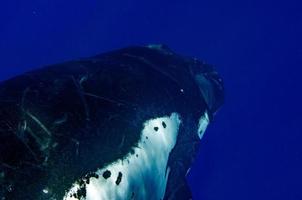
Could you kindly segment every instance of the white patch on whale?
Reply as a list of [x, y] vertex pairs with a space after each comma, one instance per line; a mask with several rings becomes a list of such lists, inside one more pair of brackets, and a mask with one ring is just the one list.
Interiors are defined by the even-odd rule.
[[200, 117], [198, 127], [198, 135], [201, 140], [203, 136], [209, 123], [209, 116], [207, 112], [208, 111], [206, 111], [203, 116]]
[[[137, 146], [133, 148], [134, 154], [130, 152], [123, 158], [102, 168], [97, 170], [94, 174], [98, 176], [89, 177], [89, 184], [80, 185], [81, 179], [74, 183], [70, 189], [65, 193], [64, 200], [105, 200], [112, 199], [116, 200], [133, 199], [163, 199], [170, 170], [169, 167], [166, 171], [169, 155], [176, 143], [180, 123], [181, 123], [180, 117], [177, 113], [172, 113], [170, 116], [166, 116], [149, 120], [144, 123], [144, 127], [142, 131], [140, 139]], [[86, 196], [79, 196], [75, 195], [80, 189], [84, 189], [86, 192]], [[107, 175], [105, 179], [103, 175], [107, 170]], [[110, 172], [110, 176], [108, 175], [108, 171]], [[84, 179], [86, 178], [82, 178], [82, 184]]]

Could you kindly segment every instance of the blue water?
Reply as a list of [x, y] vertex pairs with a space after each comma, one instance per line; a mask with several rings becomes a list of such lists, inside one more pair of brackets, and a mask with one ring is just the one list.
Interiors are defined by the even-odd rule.
[[192, 169], [189, 179], [193, 191], [194, 199], [209, 200], [263, 200], [297, 200], [302, 199], [302, 106], [301, 82], [302, 70], [302, 7], [300, 1], [256, 0], [211, 0], [163, 1], [113, 0], [109, 1], [49, 0], [12, 0], [0, 2], [0, 81], [42, 65], [60, 62], [70, 59], [93, 55], [108, 50], [135, 44], [164, 43], [176, 51], [183, 54], [197, 57], [215, 65], [225, 81], [226, 93], [226, 103], [220, 111], [204, 137], [198, 158]]

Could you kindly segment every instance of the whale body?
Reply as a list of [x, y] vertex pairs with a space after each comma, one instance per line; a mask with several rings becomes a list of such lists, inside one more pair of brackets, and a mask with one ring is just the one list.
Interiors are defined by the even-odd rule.
[[199, 143], [207, 127], [224, 101], [223, 81], [213, 67], [197, 59], [179, 55], [163, 45], [150, 45], [128, 47], [94, 56], [43, 67], [23, 74], [0, 83], [0, 197], [4, 200], [11, 199], [88, 200], [157, 199], [167, 200], [192, 198], [186, 179], [187, 174], [199, 148]]

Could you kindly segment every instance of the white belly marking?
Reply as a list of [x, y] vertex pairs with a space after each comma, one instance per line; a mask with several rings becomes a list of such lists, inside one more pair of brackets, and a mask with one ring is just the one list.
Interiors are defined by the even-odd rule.
[[[134, 153], [128, 153], [125, 157], [98, 170], [89, 178], [89, 184], [87, 184], [87, 179], [82, 178], [72, 185], [69, 191], [67, 191], [64, 197], [64, 200], [104, 200], [145, 199], [163, 199], [169, 173], [169, 169], [166, 171], [169, 154], [175, 145], [181, 120], [177, 113], [172, 113], [171, 116], [166, 116], [154, 119], [151, 119], [144, 123], [144, 127], [142, 131], [138, 146], [133, 148]], [[86, 181], [83, 186], [83, 181]], [[82, 194], [84, 190], [85, 195]]]

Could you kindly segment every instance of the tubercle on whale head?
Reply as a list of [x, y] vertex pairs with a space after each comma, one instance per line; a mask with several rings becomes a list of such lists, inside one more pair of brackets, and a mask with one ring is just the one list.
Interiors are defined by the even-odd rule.
[[211, 121], [212, 117], [224, 103], [224, 84], [222, 79], [212, 65], [206, 64], [194, 59], [194, 65], [190, 65], [190, 72], [193, 77], [194, 78], [205, 101], [207, 105], [207, 109], [209, 116], [209, 117]]

